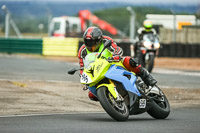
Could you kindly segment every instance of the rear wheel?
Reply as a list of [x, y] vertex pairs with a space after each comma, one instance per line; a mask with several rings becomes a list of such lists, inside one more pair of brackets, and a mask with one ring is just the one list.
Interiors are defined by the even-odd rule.
[[114, 119], [118, 121], [126, 121], [128, 119], [129, 115], [129, 110], [127, 106], [124, 101], [116, 101], [112, 95], [111, 94], [106, 87], [103, 86], [101, 87], [97, 90], [97, 95], [101, 105], [108, 114]]
[[149, 95], [152, 99], [152, 108], [148, 111], [146, 112], [154, 118], [157, 119], [164, 119], [168, 117], [170, 113], [170, 106], [168, 100], [162, 91], [160, 90], [162, 95], [153, 94], [149, 94]]

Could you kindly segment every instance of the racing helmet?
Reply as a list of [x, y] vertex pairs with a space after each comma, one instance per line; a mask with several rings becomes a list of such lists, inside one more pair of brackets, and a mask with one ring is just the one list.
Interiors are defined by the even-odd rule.
[[91, 52], [93, 52], [97, 49], [98, 49], [101, 43], [102, 37], [102, 31], [97, 27], [93, 26], [88, 28], [87, 28], [83, 35], [84, 43], [87, 49]]
[[149, 32], [149, 30], [150, 32], [153, 26], [152, 23], [153, 22], [149, 20], [145, 20], [143, 23], [143, 25], [145, 29], [145, 31]]

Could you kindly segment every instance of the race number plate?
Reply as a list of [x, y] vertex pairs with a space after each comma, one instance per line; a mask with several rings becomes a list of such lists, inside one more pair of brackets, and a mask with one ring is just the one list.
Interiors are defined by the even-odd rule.
[[80, 79], [80, 82], [85, 84], [90, 83], [92, 82], [91, 78], [85, 73], [83, 72]]
[[139, 102], [139, 108], [146, 108], [146, 99], [140, 99]]

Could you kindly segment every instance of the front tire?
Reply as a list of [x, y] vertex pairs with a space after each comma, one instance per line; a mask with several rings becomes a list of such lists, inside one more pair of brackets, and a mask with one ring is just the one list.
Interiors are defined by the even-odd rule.
[[129, 110], [127, 106], [124, 101], [120, 101], [120, 102], [115, 100], [110, 93], [106, 87], [103, 86], [101, 87], [97, 90], [98, 101], [99, 100], [101, 105], [108, 114], [114, 119], [118, 121], [126, 121], [128, 119], [129, 115]]
[[150, 55], [152, 54], [147, 55], [149, 56], [148, 60], [145, 60], [145, 68], [151, 73], [153, 69], [154, 65], [154, 61], [155, 55], [154, 54]]

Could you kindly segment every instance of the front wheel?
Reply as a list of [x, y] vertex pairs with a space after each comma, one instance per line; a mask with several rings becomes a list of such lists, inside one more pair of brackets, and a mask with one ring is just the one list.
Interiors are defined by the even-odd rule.
[[128, 119], [129, 115], [129, 110], [127, 106], [124, 101], [116, 101], [112, 95], [111, 94], [106, 87], [103, 86], [101, 87], [97, 90], [98, 101], [99, 100], [101, 105], [108, 114], [114, 119], [118, 121], [126, 121]]
[[148, 54], [150, 53], [146, 54], [145, 59], [145, 68], [150, 72], [152, 72], [153, 66], [154, 68], [154, 63], [155, 55], [153, 54]]
[[164, 119], [168, 117], [170, 113], [170, 105], [167, 98], [166, 97], [162, 91], [160, 90], [162, 94], [161, 96], [156, 94], [149, 94], [151, 98], [152, 96], [152, 106], [150, 110], [146, 112], [154, 118], [157, 119]]

